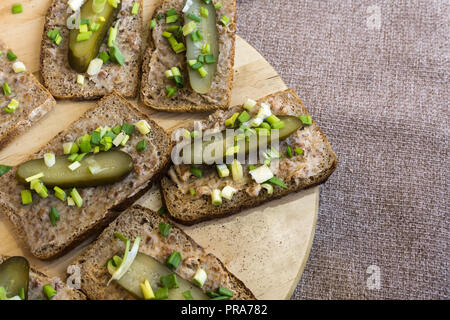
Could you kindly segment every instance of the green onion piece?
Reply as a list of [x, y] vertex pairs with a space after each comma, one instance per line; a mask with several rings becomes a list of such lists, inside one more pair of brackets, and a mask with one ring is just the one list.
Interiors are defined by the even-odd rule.
[[113, 141], [114, 142], [112, 142], [114, 146], [118, 147], [125, 138], [127, 136], [124, 132], [120, 132]]
[[18, 58], [17, 57], [12, 51], [8, 51], [7, 53], [7, 57], [10, 61], [14, 61]]
[[76, 41], [79, 42], [85, 41], [89, 39], [92, 35], [92, 31], [86, 31], [88, 32], [79, 33], [76, 38]]
[[200, 15], [203, 17], [208, 18], [209, 14], [208, 9], [203, 7], [200, 7]]
[[98, 23], [93, 23], [90, 25], [90, 30], [93, 32], [99, 31], [97, 30], [100, 28], [100, 24]]
[[243, 168], [240, 162], [236, 159], [234, 159], [231, 165], [231, 170], [233, 181], [238, 182], [242, 181], [243, 179]]
[[217, 2], [219, 3], [214, 4], [215, 9], [219, 9], [223, 6], [221, 2]]
[[202, 40], [203, 38], [203, 36], [199, 30], [195, 30], [197, 31], [191, 33], [191, 37], [194, 42], [197, 42]]
[[74, 201], [71, 197], [67, 197], [67, 205], [70, 206], [75, 206], [75, 202]]
[[221, 296], [217, 293], [210, 290], [206, 290], [205, 294], [206, 292], [206, 296], [207, 295], [212, 298], [220, 297]]
[[117, 36], [119, 23], [120, 23], [120, 20], [118, 20], [115, 25], [114, 27], [110, 27], [107, 44], [109, 48], [110, 47], [111, 48], [115, 46], [115, 41]]
[[76, 153], [72, 154], [66, 159], [70, 162], [75, 162], [78, 156], [78, 154]]
[[[81, 163], [75, 159], [75, 161], [70, 165], [68, 167], [71, 171], [75, 171], [77, 169], [81, 166]], [[77, 160], [78, 158], [80, 156], [77, 156]]]
[[61, 220], [60, 219], [59, 213], [57, 209], [55, 207], [51, 207], [49, 215], [52, 226], [56, 226], [57, 221]]
[[131, 14], [134, 15], [138, 14], [139, 10], [140, 4], [139, 2], [134, 2], [132, 7]]
[[178, 54], [183, 52], [186, 51], [186, 47], [185, 47], [184, 43], [178, 43], [177, 45], [173, 47], [173, 50]]
[[0, 165], [0, 177], [5, 174], [12, 169], [12, 166], [2, 165]]
[[224, 17], [223, 15], [220, 21], [224, 26], [227, 26], [229, 24], [230, 20], [227, 16], [224, 15]]
[[172, 253], [167, 260], [167, 266], [170, 268], [174, 270], [177, 269], [181, 261], [181, 254], [177, 251], [173, 251]]
[[79, 30], [80, 33], [84, 33], [88, 32], [88, 25], [86, 24], [81, 24]]
[[152, 19], [150, 22], [150, 29], [152, 30], [156, 27], [156, 23], [157, 24], [155, 19]]
[[218, 294], [222, 296], [233, 297], [234, 294], [233, 293], [231, 290], [223, 287], [219, 287], [217, 291]]
[[222, 200], [221, 191], [218, 189], [213, 189], [211, 193], [211, 200], [213, 205], [216, 206], [220, 206], [222, 204]]
[[20, 288], [19, 291], [19, 296], [21, 300], [25, 300], [25, 292], [24, 288]]
[[167, 16], [166, 17], [166, 23], [169, 24], [177, 22], [177, 21], [179, 17], [176, 13], [175, 15]]
[[194, 14], [190, 13], [186, 16], [188, 16], [188, 18], [197, 22], [201, 22], [201, 18]]
[[79, 146], [82, 153], [89, 153], [91, 150], [92, 149], [91, 144], [91, 136], [88, 134], [84, 134], [86, 135], [83, 135], [80, 142], [80, 146]]
[[312, 120], [311, 116], [306, 116], [303, 115], [299, 116], [299, 119], [301, 120], [302, 124], [307, 125], [312, 125]]
[[230, 175], [230, 172], [226, 164], [220, 164], [216, 166], [219, 177], [224, 178], [222, 177], [226, 177]]
[[302, 148], [298, 147], [294, 149], [294, 151], [297, 155], [301, 155], [305, 152], [304, 151]]
[[23, 9], [21, 4], [16, 4], [12, 6], [12, 14], [16, 14], [24, 12], [23, 11]]
[[32, 203], [32, 194], [30, 190], [21, 190], [21, 197], [22, 203], [23, 205], [27, 205], [31, 203]]
[[48, 153], [44, 154], [44, 162], [47, 167], [52, 167], [56, 162], [55, 154], [53, 153]]
[[289, 145], [286, 147], [286, 151], [288, 158], [292, 158], [293, 154], [292, 153], [292, 149]]
[[198, 268], [193, 278], [192, 282], [199, 287], [202, 288], [207, 279], [207, 274], [205, 270], [201, 268]]
[[140, 283], [141, 290], [145, 300], [155, 299], [155, 295], [152, 289], [150, 284], [147, 279], [142, 283]]
[[190, 21], [190, 22], [184, 25], [182, 29], [183, 35], [186, 36], [191, 33], [194, 32], [197, 26], [195, 22], [194, 21]]
[[205, 56], [201, 55], [198, 56], [198, 61], [203, 64], [205, 63]]
[[163, 37], [168, 38], [168, 39], [172, 37], [172, 33], [168, 32], [169, 31], [164, 31], [162, 34]]
[[274, 115], [271, 115], [264, 120], [266, 121], [272, 126], [277, 123], [281, 121], [279, 118]]
[[195, 130], [191, 132], [190, 135], [191, 138], [195, 138], [199, 136], [200, 134], [200, 132], [199, 131], [195, 131]]
[[194, 196], [196, 193], [194, 188], [189, 188], [189, 192], [191, 196]]
[[169, 289], [179, 288], [178, 282], [177, 279], [176, 274], [172, 273], [165, 276], [160, 277], [160, 281], [163, 287], [167, 287]]
[[187, 300], [194, 300], [193, 298], [190, 290], [189, 290], [182, 292], [182, 294], [186, 301]]
[[134, 133], [135, 127], [135, 126], [126, 122], [125, 121], [122, 125], [122, 127], [121, 131], [128, 135], [132, 135]]
[[47, 198], [48, 196], [48, 191], [44, 184], [37, 179], [36, 179], [30, 182], [30, 188], [31, 190], [35, 190], [38, 195], [42, 198]]
[[138, 142], [136, 146], [137, 151], [139, 152], [143, 152], [146, 148], [146, 141], [144, 140], [142, 140]]
[[166, 78], [170, 79], [173, 78], [173, 74], [171, 70], [166, 70], [165, 73]]
[[44, 177], [44, 173], [43, 172], [39, 172], [41, 173], [38, 173], [32, 176], [26, 178], [25, 180], [26, 182], [30, 182], [34, 180], [40, 179], [40, 178]]
[[7, 82], [4, 82], [3, 85], [3, 92], [5, 96], [11, 95], [12, 92]]
[[57, 291], [50, 285], [48, 284], [43, 287], [43, 292], [48, 299], [51, 300], [57, 293]]
[[227, 296], [217, 296], [219, 297], [215, 297], [210, 300], [227, 300], [231, 298]]
[[171, 98], [176, 95], [177, 91], [177, 89], [175, 88], [167, 87], [166, 90], [167, 94], [167, 98]]
[[196, 177], [199, 178], [203, 177], [202, 176], [202, 170], [198, 168], [194, 167], [191, 167], [190, 169], [190, 173]]
[[163, 300], [168, 298], [168, 288], [166, 287], [162, 287], [164, 288], [159, 288], [159, 289], [155, 291], [155, 300]]
[[215, 59], [214, 55], [210, 54], [206, 54], [204, 60], [205, 58], [205, 63], [208, 64], [216, 63], [216, 59]]
[[116, 125], [112, 130], [113, 133], [117, 135], [122, 131], [122, 126], [120, 125]]
[[70, 195], [74, 202], [75, 202], [76, 206], [80, 208], [83, 204], [83, 200], [78, 192], [76, 188], [73, 188], [70, 193]]
[[[210, 45], [209, 43], [205, 43], [202, 48], [202, 54], [210, 54]], [[213, 58], [215, 57], [213, 56], [212, 56]], [[206, 59], [205, 60], [206, 62]]]
[[151, 128], [147, 121], [145, 120], [139, 120], [135, 125], [136, 127], [142, 135], [146, 135], [147, 134], [150, 132]]
[[125, 135], [124, 140], [123, 138], [120, 144], [121, 146], [125, 146], [128, 141], [130, 137], [129, 135]]
[[75, 160], [76, 161], [80, 162], [86, 155], [88, 153], [82, 153], [78, 155]]
[[251, 117], [250, 116], [247, 112], [247, 111], [244, 110], [240, 115], [239, 114], [238, 120], [242, 123], [249, 121]]
[[280, 179], [276, 177], [273, 177], [267, 181], [282, 188], [286, 189], [288, 188], [281, 179]]
[[170, 224], [166, 224], [162, 222], [159, 225], [159, 229], [160, 233], [163, 237], [167, 237], [172, 226]]
[[269, 124], [266, 122], [262, 122], [260, 126], [262, 128], [269, 130], [271, 130], [271, 128], [270, 124]]
[[125, 58], [117, 46], [115, 46], [111, 48], [109, 52], [111, 60], [114, 62], [118, 63], [121, 66], [123, 66], [125, 62]]
[[102, 134], [98, 131], [96, 131], [94, 130], [91, 134], [91, 142], [92, 144], [97, 146], [100, 145], [101, 135]]
[[13, 113], [19, 105], [19, 103], [16, 99], [12, 99], [7, 106], [7, 107], [4, 108], [5, 111], [9, 113]]
[[63, 148], [64, 154], [74, 154], [78, 152], [79, 151], [79, 147], [78, 147], [77, 143], [72, 142], [68, 142], [63, 144]]
[[158, 19], [156, 20], [160, 20], [165, 17], [164, 16], [162, 13], [158, 13], [160, 14], [157, 14], [156, 18]]
[[208, 73], [204, 67], [202, 65], [202, 67], [198, 69], [198, 71], [199, 73], [202, 78], [206, 77]]
[[272, 125], [272, 129], [276, 129], [275, 130], [284, 128], [285, 124], [283, 121], [280, 121]]
[[234, 127], [235, 122], [239, 115], [238, 111], [237, 113], [234, 113], [230, 118], [226, 119], [225, 124], [228, 127]]
[[158, 208], [157, 214], [161, 216], [165, 214], [167, 211], [166, 207], [162, 206], [159, 210]]
[[201, 62], [197, 62], [192, 65], [191, 64], [191, 68], [194, 70], [197, 70], [201, 68], [203, 65]]
[[77, 75], [77, 83], [82, 86], [84, 85], [85, 78], [84, 75], [78, 74]]
[[166, 11], [166, 16], [172, 16], [177, 14], [177, 12], [176, 8], [172, 8]]
[[90, 20], [85, 18], [81, 18], [83, 19], [80, 19], [80, 26], [84, 24], [89, 25], [90, 25]]
[[60, 188], [56, 186], [52, 189], [55, 191], [55, 197], [56, 197], [62, 201], [65, 201], [67, 197], [66, 193]]
[[104, 51], [100, 52], [100, 53], [98, 57], [99, 58], [103, 61], [104, 64], [108, 62], [110, 60], [110, 56]]
[[267, 192], [269, 195], [273, 193], [273, 186], [267, 183], [263, 183], [262, 185], [261, 183], [261, 187], [267, 190]]

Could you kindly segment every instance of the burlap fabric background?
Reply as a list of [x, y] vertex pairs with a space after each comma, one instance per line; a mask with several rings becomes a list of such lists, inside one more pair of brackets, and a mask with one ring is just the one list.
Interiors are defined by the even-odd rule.
[[[320, 208], [315, 238], [308, 263], [293, 299], [398, 299], [449, 298], [449, 146], [449, 20], [449, 1], [373, 1], [238, 0], [238, 33], [264, 55], [280, 74], [289, 87], [296, 89], [308, 109], [327, 135], [340, 159], [338, 169], [321, 189]], [[367, 268], [373, 264], [379, 267], [381, 288], [370, 290], [366, 283], [368, 277]]]

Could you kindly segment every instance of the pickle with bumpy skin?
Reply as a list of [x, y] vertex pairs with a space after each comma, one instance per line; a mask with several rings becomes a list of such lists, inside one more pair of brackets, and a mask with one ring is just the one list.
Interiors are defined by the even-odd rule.
[[[214, 162], [219, 162], [226, 157], [227, 148], [229, 148], [235, 144], [235, 136], [226, 136], [226, 131], [222, 131], [220, 139], [216, 142], [214, 139], [204, 138], [201, 146], [202, 150], [195, 150], [195, 144], [191, 143], [190, 158], [190, 164], [194, 164], [194, 157], [195, 155], [203, 152], [202, 163], [206, 163], [210, 164]], [[245, 148], [237, 151], [236, 154], [238, 155], [243, 153], [246, 154], [260, 150], [264, 147], [268, 146], [274, 142], [274, 139], [281, 141], [286, 139], [296, 131], [302, 127], [303, 125], [300, 119], [295, 116], [277, 116], [284, 124], [283, 128], [278, 129], [278, 135], [268, 134], [266, 139], [261, 139], [257, 132], [255, 134], [257, 138], [257, 143], [253, 144], [249, 143], [249, 141], [245, 140]], [[222, 150], [222, 153], [216, 155], [215, 152], [208, 153], [215, 150]], [[224, 145], [217, 148], [213, 145], [219, 143]], [[188, 164], [185, 159], [183, 156], [184, 163]], [[205, 152], [205, 149], [209, 151]], [[207, 158], [205, 154], [208, 154]], [[199, 160], [196, 157], [195, 160]], [[270, 132], [271, 130], [266, 131]]]
[[[96, 31], [90, 31], [92, 33], [89, 39], [84, 41], [77, 41], [77, 37], [80, 32], [79, 28], [70, 30], [69, 43], [69, 65], [76, 71], [82, 73], [87, 71], [90, 61], [97, 57], [100, 48], [113, 22], [116, 18], [121, 8], [121, 3], [118, 3], [117, 8], [112, 7], [107, 0], [102, 11], [96, 14], [92, 8], [93, 0], [88, 0], [82, 7], [80, 13], [81, 20], [85, 19], [89, 20], [89, 25], [95, 23], [99, 25]], [[99, 17], [103, 17], [105, 19], [99, 19]]]
[[29, 262], [24, 257], [14, 256], [16, 257], [11, 257], [4, 261], [0, 266], [0, 287], [3, 287], [7, 298], [11, 298], [17, 296], [21, 296], [21, 291], [23, 294], [22, 298], [26, 300], [28, 296], [29, 276]]
[[[216, 24], [216, 11], [212, 1], [207, 4], [202, 0], [192, 0], [192, 4], [184, 15], [185, 24], [195, 20], [189, 19], [189, 15], [195, 15], [200, 17], [200, 22], [196, 21], [197, 27], [193, 33], [199, 31], [203, 39], [198, 41], [193, 41], [191, 34], [186, 36], [186, 54], [187, 60], [197, 60], [200, 55], [203, 55], [202, 49], [205, 44], [209, 44], [210, 50], [209, 54], [214, 56], [216, 62], [212, 63], [204, 63], [202, 68], [207, 72], [206, 76], [202, 77], [199, 71], [188, 67], [189, 73], [190, 85], [195, 92], [202, 94], [208, 93], [211, 87], [217, 68], [217, 63], [219, 55], [219, 47], [218, 32]], [[200, 16], [200, 8], [201, 6], [208, 10], [208, 17]]]
[[87, 154], [80, 162], [81, 166], [73, 171], [67, 167], [71, 164], [67, 156], [62, 156], [56, 157], [56, 161], [54, 165], [50, 167], [46, 166], [44, 159], [37, 159], [28, 161], [22, 164], [17, 168], [16, 177], [19, 183], [27, 184], [26, 179], [41, 172], [44, 176], [39, 179], [48, 187], [52, 187], [57, 186], [61, 188], [82, 187], [89, 187], [115, 183], [124, 179], [133, 170], [133, 160], [130, 155], [121, 151], [115, 150], [113, 151], [102, 152], [95, 154]]
[[[159, 287], [162, 287], [161, 281], [161, 277], [174, 273], [173, 271], [155, 259], [142, 253], [138, 253], [136, 257], [128, 270], [116, 283], [129, 292], [138, 299], [144, 299], [140, 284], [147, 279], [154, 293]], [[190, 290], [193, 300], [209, 300], [209, 297], [199, 288], [190, 282], [178, 276], [177, 277], [178, 288], [169, 288], [168, 300], [186, 300], [182, 293]]]

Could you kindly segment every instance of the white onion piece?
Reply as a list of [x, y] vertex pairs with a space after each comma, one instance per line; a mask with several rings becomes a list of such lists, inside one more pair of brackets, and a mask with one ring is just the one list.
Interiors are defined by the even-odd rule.
[[126, 273], [132, 264], [138, 252], [140, 242], [141, 238], [139, 235], [135, 240], [133, 245], [125, 260], [124, 260], [108, 282], [106, 286], [109, 286], [110, 282], [114, 280], [120, 280], [122, 276]]
[[103, 60], [98, 58], [94, 58], [96, 59], [91, 60], [87, 70], [87, 74], [91, 76], [97, 75], [100, 71], [102, 67], [103, 63]]

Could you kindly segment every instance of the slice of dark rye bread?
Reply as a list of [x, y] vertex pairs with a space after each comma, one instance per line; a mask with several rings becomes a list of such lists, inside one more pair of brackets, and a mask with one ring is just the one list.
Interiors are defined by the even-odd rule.
[[233, 299], [244, 300], [251, 300], [256, 299], [252, 292], [235, 276], [226, 268], [220, 260], [210, 253], [209, 254], [181, 229], [175, 226], [171, 228], [168, 237], [164, 237], [160, 234], [159, 227], [160, 222], [173, 224], [169, 219], [139, 205], [134, 205], [122, 213], [120, 217], [108, 226], [98, 238], [73, 264], [81, 269], [81, 290], [91, 299], [107, 299], [111, 300], [134, 299], [133, 296], [114, 282], [107, 286], [107, 282], [111, 277], [104, 265], [108, 259], [115, 255], [123, 256], [124, 243], [113, 236], [116, 231], [133, 241], [138, 236], [142, 237], [139, 252], [149, 255], [164, 264], [174, 250], [179, 251], [182, 257], [182, 262], [175, 272], [185, 279], [190, 281], [199, 267], [203, 268], [207, 273], [208, 277], [202, 289], [216, 291], [219, 286], [231, 289], [234, 293]]
[[[117, 46], [125, 57], [125, 62], [123, 66], [110, 62], [103, 65], [99, 74], [91, 77], [85, 73], [85, 81], [83, 87], [77, 83], [77, 72], [71, 68], [68, 62], [68, 53], [69, 31], [66, 25], [66, 21], [71, 14], [67, 12], [68, 7], [67, 0], [53, 0], [46, 14], [41, 46], [40, 61], [40, 71], [44, 84], [55, 98], [62, 99], [74, 99], [78, 100], [97, 99], [111, 92], [115, 91], [128, 98], [135, 97], [138, 92], [141, 71], [143, 11], [142, 0], [137, 0], [140, 4], [139, 14], [134, 15], [130, 12], [135, 0], [121, 0], [122, 8], [117, 17], [121, 21], [116, 41]], [[63, 39], [58, 47], [47, 37], [47, 31], [58, 28]], [[99, 52], [107, 49], [105, 40]]]
[[[15, 73], [13, 69], [13, 63], [21, 60], [19, 56], [16, 61], [11, 61], [7, 58], [7, 54], [10, 50], [5, 44], [0, 41], [0, 70], [0, 87], [6, 82], [10, 87], [12, 94], [9, 96], [4, 95], [3, 90], [0, 88], [0, 149], [7, 145], [10, 141], [24, 132], [34, 123], [40, 119], [55, 106], [56, 102], [52, 96], [37, 80], [29, 71], [19, 73]], [[13, 113], [10, 114], [3, 110], [10, 102], [12, 98], [16, 99], [20, 104]]]
[[[223, 200], [222, 206], [213, 206], [209, 195], [197, 196], [193, 197], [188, 193], [183, 193], [173, 181], [167, 175], [162, 179], [161, 184], [163, 199], [171, 217], [179, 223], [190, 225], [205, 220], [231, 215], [247, 208], [255, 207], [264, 203], [291, 193], [323, 183], [330, 176], [337, 166], [337, 157], [324, 134], [314, 121], [312, 125], [299, 129], [300, 134], [308, 135], [317, 140], [316, 146], [309, 149], [302, 146], [305, 151], [303, 156], [294, 156], [293, 161], [305, 162], [306, 157], [313, 152], [320, 150], [322, 157], [318, 167], [319, 171], [313, 175], [298, 180], [292, 179], [284, 182], [288, 188], [284, 189], [280, 187], [274, 186], [273, 195], [268, 195], [265, 190], [261, 190], [257, 196], [251, 196], [246, 192], [245, 187], [238, 191], [231, 200]], [[274, 114], [309, 115], [301, 100], [297, 96], [294, 90], [289, 90], [278, 92], [258, 100], [258, 104], [265, 102], [271, 105], [279, 107], [286, 112], [274, 112]], [[209, 119], [204, 122], [206, 128], [215, 123], [224, 124], [225, 119], [229, 118], [233, 113], [242, 111], [242, 106], [238, 106], [226, 111], [219, 111], [211, 115]], [[202, 180], [206, 182], [211, 176], [216, 177], [217, 173], [215, 169], [203, 174]], [[280, 142], [280, 152], [286, 156], [284, 142]], [[283, 166], [280, 162], [280, 171]], [[193, 177], [189, 179], [197, 179]]]
[[[235, 51], [236, 11], [236, 0], [212, 0], [213, 3], [222, 2], [222, 8], [216, 9], [217, 25], [219, 37], [219, 56], [217, 62], [217, 70], [210, 91], [206, 94], [199, 94], [193, 91], [190, 86], [185, 53], [175, 54], [168, 42], [162, 35], [167, 26], [165, 19], [157, 20], [155, 17], [159, 14], [165, 15], [166, 11], [175, 7], [183, 22], [183, 14], [184, 0], [165, 0], [155, 12], [153, 18], [158, 22], [149, 37], [149, 46], [144, 54], [143, 65], [143, 70], [140, 95], [144, 104], [154, 109], [172, 112], [188, 112], [211, 111], [228, 108], [230, 103], [233, 79], [233, 71]], [[178, 66], [184, 78], [185, 88], [178, 91], [177, 96], [170, 99], [166, 97], [167, 94], [165, 88], [174, 86], [173, 81], [166, 78], [164, 72], [174, 66]], [[227, 26], [221, 25], [220, 20], [223, 16], [227, 16], [231, 20]]]
[[[130, 154], [134, 162], [134, 169], [124, 180], [109, 185], [77, 189], [84, 201], [82, 208], [69, 207], [63, 202], [56, 198], [50, 189], [48, 198], [44, 199], [33, 193], [33, 204], [25, 206], [21, 204], [20, 191], [30, 186], [20, 186], [15, 177], [16, 168], [14, 168], [0, 178], [0, 209], [12, 222], [17, 229], [19, 237], [23, 239], [28, 246], [32, 254], [41, 259], [49, 259], [60, 255], [93, 233], [102, 229], [119, 214], [119, 210], [124, 210], [151, 187], [151, 178], [156, 179], [170, 162], [170, 151], [172, 144], [167, 133], [153, 121], [149, 119], [129, 102], [115, 92], [101, 99], [94, 108], [88, 111], [68, 128], [53, 139], [39, 152], [30, 158], [42, 158], [45, 153], [52, 152], [61, 156], [63, 143], [72, 141], [86, 133], [90, 133], [98, 127], [107, 126], [111, 128], [124, 122], [135, 123], [142, 119], [146, 119], [151, 127], [150, 133], [145, 136], [141, 135], [137, 129], [125, 146], [121, 150]], [[55, 227], [50, 224], [49, 211], [51, 207], [56, 207], [60, 215], [60, 220]], [[136, 149], [136, 145], [140, 140], [145, 140], [147, 144], [145, 151], [139, 153]]]
[[[58, 293], [51, 299], [54, 300], [86, 300], [85, 295], [80, 291], [70, 287], [66, 284], [58, 277], [50, 277], [34, 268], [33, 266], [30, 266], [28, 296], [28, 300], [39, 299], [47, 299], [43, 292], [43, 286], [50, 284]], [[0, 264], [9, 258], [9, 256], [5, 256], [0, 254]]]

